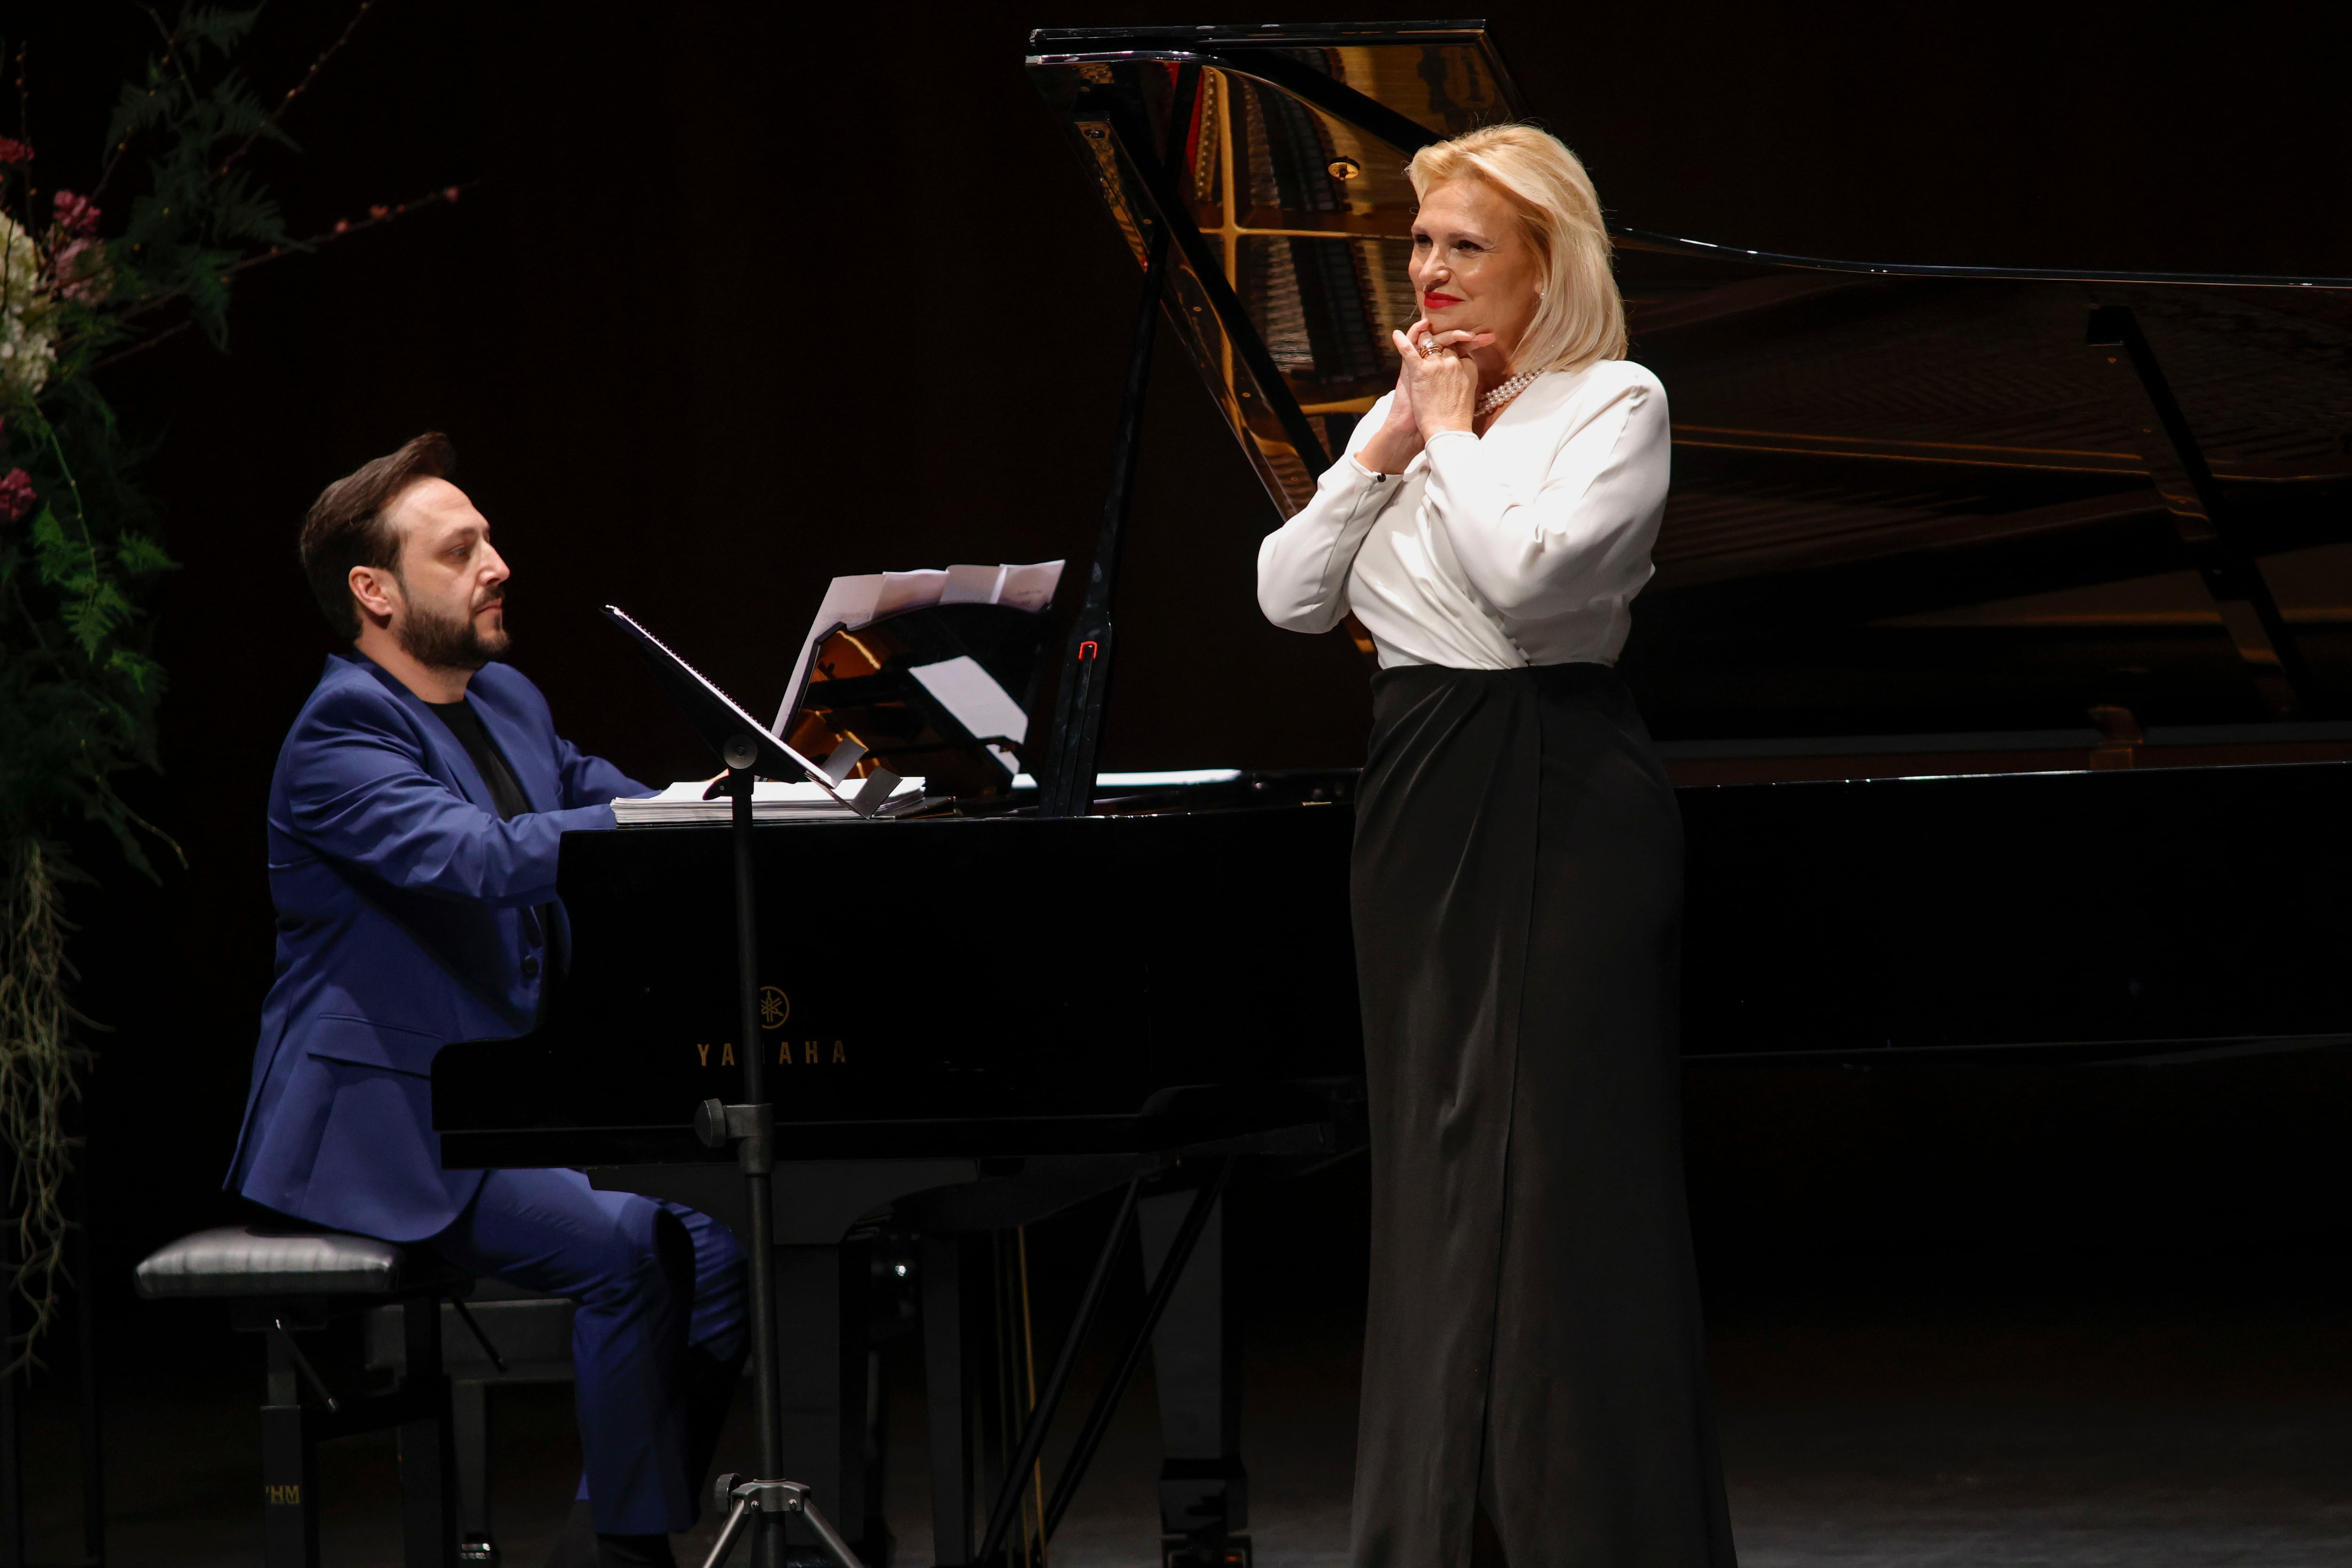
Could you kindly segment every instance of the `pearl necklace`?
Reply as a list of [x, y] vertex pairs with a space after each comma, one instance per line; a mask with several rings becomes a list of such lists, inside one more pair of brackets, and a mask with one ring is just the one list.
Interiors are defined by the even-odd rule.
[[1515, 398], [1543, 373], [1540, 370], [1520, 372], [1502, 382], [1478, 399], [1475, 407], [1476, 413], [1481, 416], [1491, 413]]

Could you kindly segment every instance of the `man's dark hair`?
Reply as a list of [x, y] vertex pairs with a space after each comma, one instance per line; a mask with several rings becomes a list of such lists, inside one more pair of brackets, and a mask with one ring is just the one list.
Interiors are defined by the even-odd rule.
[[299, 549], [304, 572], [330, 624], [342, 640], [356, 641], [361, 624], [348, 581], [350, 570], [359, 566], [397, 571], [400, 541], [383, 516], [401, 493], [420, 479], [446, 477], [455, 468], [455, 449], [446, 434], [429, 431], [327, 486], [308, 510]]

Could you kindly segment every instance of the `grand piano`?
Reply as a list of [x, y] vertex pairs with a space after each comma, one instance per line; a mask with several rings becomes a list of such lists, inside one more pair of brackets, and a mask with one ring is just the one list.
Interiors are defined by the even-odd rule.
[[[1171, 338], [1195, 367], [1279, 516], [1291, 513], [1395, 372], [1386, 329], [1412, 319], [1405, 156], [1427, 141], [1527, 112], [1490, 36], [1472, 23], [1040, 30], [1026, 67], [1134, 261], [1139, 303], [1107, 499], [1055, 662], [1043, 629], [942, 606], [822, 653], [778, 727], [804, 750], [859, 738], [877, 765], [955, 781], [955, 799], [896, 820], [797, 821], [757, 830], [761, 1040], [734, 1023], [725, 829], [646, 828], [566, 840], [561, 877], [574, 957], [537, 1031], [444, 1050], [435, 1065], [435, 1114], [450, 1166], [575, 1165], [602, 1184], [740, 1216], [736, 1166], [696, 1135], [696, 1106], [737, 1093], [740, 1052], [773, 1053], [780, 1300], [791, 1462], [872, 1563], [887, 1558], [873, 1355], [891, 1332], [922, 1336], [936, 1563], [1036, 1559], [1083, 1469], [1100, 1400], [1049, 1504], [1028, 1478], [1033, 1363], [1019, 1228], [1108, 1192], [1125, 1193], [1094, 1283], [1131, 1223], [1155, 1288], [1163, 1531], [1171, 1562], [1245, 1563], [1246, 1492], [1220, 1242], [1224, 1186], [1242, 1159], [1279, 1172], [1360, 1148], [1360, 1050], [1345, 898], [1353, 772], [1103, 777], [1096, 766], [1116, 642], [1117, 575], [1155, 339]], [[1670, 760], [1690, 837], [1685, 1048], [1694, 1061], [2157, 1061], [2352, 1044], [2345, 965], [2352, 824], [2352, 282], [1856, 262], [1765, 254], [1623, 226], [1614, 231], [1636, 358], [1658, 371], [1674, 402], [1675, 486], [1622, 667]], [[973, 732], [908, 684], [911, 651], [971, 655], [1036, 720], [1036, 739]]]

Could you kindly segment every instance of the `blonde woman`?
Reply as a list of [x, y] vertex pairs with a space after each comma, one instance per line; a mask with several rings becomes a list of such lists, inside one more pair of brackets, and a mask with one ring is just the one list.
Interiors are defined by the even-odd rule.
[[1263, 544], [1259, 602], [1276, 625], [1319, 632], [1352, 611], [1379, 645], [1372, 740], [1360, 790], [1351, 893], [1371, 1098], [1372, 1270], [1352, 1532], [1356, 1568], [1463, 1568], [1483, 1511], [1511, 1568], [1721, 1568], [1734, 1561], [1715, 1441], [1681, 1164], [1676, 1047], [1682, 840], [1673, 792], [1634, 706], [1615, 671], [1669, 484], [1667, 399], [1655, 376], [1625, 360], [1625, 325], [1596, 194], [1575, 155], [1540, 130], [1500, 124], [1422, 150], [1409, 169], [1419, 202], [1410, 270], [1423, 314], [1394, 340], [1402, 365], [1307, 507]]

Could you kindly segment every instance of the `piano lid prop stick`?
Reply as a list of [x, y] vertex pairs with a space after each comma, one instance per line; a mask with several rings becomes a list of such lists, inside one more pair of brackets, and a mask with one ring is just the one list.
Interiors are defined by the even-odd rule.
[[[1111, 477], [1103, 506], [1095, 554], [1066, 649], [1037, 810], [1045, 818], [1086, 816], [1092, 807], [1115, 637], [1112, 607], [1135, 482], [1152, 356], [1169, 268], [1168, 225], [1153, 224], [1149, 243], [1143, 288], [1130, 338], [1130, 352], [1114, 444]], [[1181, 152], [1199, 89], [1199, 68], [1189, 62], [1181, 67], [1169, 110], [1164, 160], [1173, 162]], [[1089, 133], [1106, 137], [1109, 131], [1097, 124]]]
[[1141, 1178], [1130, 1179], [1046, 1382], [1031, 1411], [1014, 1458], [1006, 1467], [976, 1563], [991, 1563], [1007, 1533], [1042, 1449], [1054, 1416], [1066, 1391], [1081, 1344], [1098, 1312], [1116, 1256], [1134, 1223]]
[[1119, 1365], [1099, 1392], [1049, 1500], [1042, 1524], [1041, 1537], [1048, 1542], [1069, 1506], [1126, 1391], [1130, 1385], [1211, 1215], [1226, 1188], [1236, 1162], [1231, 1155], [1224, 1157], [1215, 1176], [1200, 1188], [1155, 1276], [1142, 1318], [1129, 1340]]

